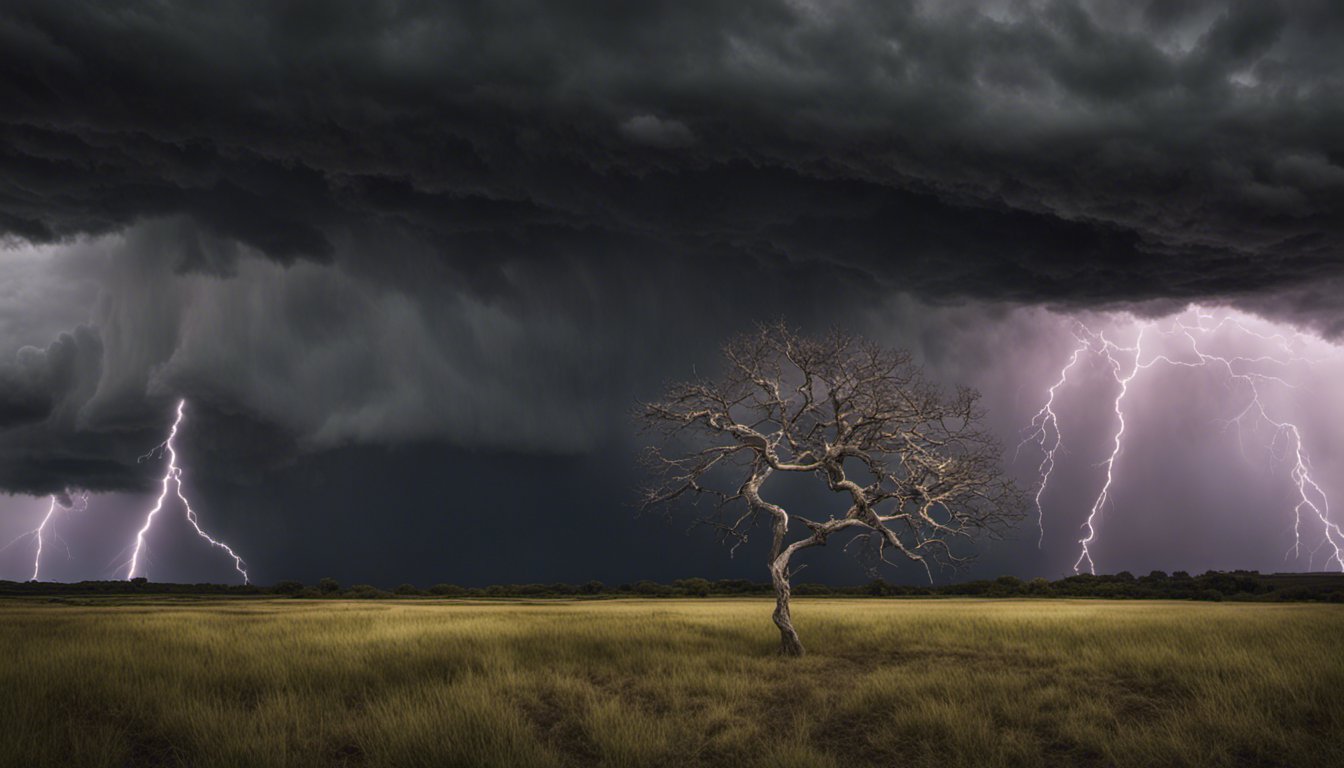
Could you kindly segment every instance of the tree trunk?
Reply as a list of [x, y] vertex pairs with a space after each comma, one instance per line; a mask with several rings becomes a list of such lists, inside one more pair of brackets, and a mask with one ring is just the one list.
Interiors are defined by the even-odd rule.
[[786, 557], [779, 557], [772, 562], [770, 568], [772, 579], [776, 594], [776, 607], [773, 614], [773, 619], [781, 634], [781, 654], [787, 656], [801, 657], [805, 650], [792, 624], [790, 606], [791, 586], [789, 582]]

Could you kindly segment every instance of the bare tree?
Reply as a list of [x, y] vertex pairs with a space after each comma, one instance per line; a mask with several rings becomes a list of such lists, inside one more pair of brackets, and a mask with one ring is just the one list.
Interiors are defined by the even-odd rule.
[[[779, 321], [730, 339], [722, 349], [726, 370], [720, 377], [671, 385], [661, 401], [641, 405], [640, 420], [662, 438], [644, 457], [654, 479], [642, 499], [644, 509], [709, 499], [712, 509], [701, 517], [737, 549], [757, 522], [768, 521], [771, 538], [768, 567], [777, 598], [773, 618], [780, 631], [782, 654], [799, 656], [805, 652], [791, 621], [790, 600], [793, 556], [804, 549], [825, 545], [831, 536], [845, 531], [848, 548], [858, 542], [881, 563], [894, 556], [922, 564], [931, 577], [930, 563], [954, 565], [966, 559], [954, 542], [981, 533], [995, 535], [1021, 517], [1023, 494], [1001, 471], [1001, 448], [982, 426], [977, 392], [963, 388], [947, 395], [926, 381], [908, 355], [836, 331], [822, 338], [805, 337]], [[843, 499], [835, 514], [805, 516], [765, 497], [765, 484], [776, 473], [814, 474]]]

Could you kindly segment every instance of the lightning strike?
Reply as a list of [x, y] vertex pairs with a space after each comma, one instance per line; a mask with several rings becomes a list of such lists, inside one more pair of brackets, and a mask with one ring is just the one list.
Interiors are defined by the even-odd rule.
[[1118, 426], [1114, 435], [1112, 451], [1103, 464], [1105, 468], [1105, 480], [1090, 510], [1084, 526], [1086, 534], [1079, 542], [1082, 551], [1072, 567], [1078, 573], [1082, 564], [1086, 560], [1089, 572], [1095, 573], [1095, 565], [1089, 548], [1096, 538], [1096, 521], [1109, 498], [1114, 479], [1114, 465], [1121, 451], [1126, 427], [1123, 405], [1131, 383], [1141, 368], [1142, 340], [1146, 328], [1141, 328], [1134, 348], [1135, 362], [1129, 374], [1121, 375], [1121, 366], [1112, 353], [1123, 350], [1098, 333], [1099, 348], [1109, 364], [1120, 387], [1113, 406]]
[[137, 532], [126, 578], [130, 579], [136, 576], [141, 556], [145, 548], [145, 537], [153, 526], [154, 518], [162, 509], [167, 498], [171, 483], [184, 509], [186, 518], [197, 534], [211, 545], [224, 551], [234, 562], [234, 567], [242, 577], [245, 584], [250, 582], [244, 560], [225, 543], [210, 536], [200, 525], [197, 515], [184, 492], [182, 484], [182, 470], [177, 464], [177, 456], [173, 442], [183, 418], [186, 400], [180, 400], [177, 406], [175, 419], [166, 440], [141, 457], [140, 461], [167, 456], [168, 463], [161, 481], [161, 491], [153, 507], [147, 512], [143, 525]]
[[74, 496], [67, 494], [70, 501], [69, 506], [62, 505], [59, 495], [53, 493], [49, 498], [49, 506], [37, 527], [18, 536], [3, 547], [0, 547], [0, 551], [6, 550], [25, 539], [30, 539], [35, 542], [34, 561], [31, 580], [36, 581], [40, 579], [40, 569], [46, 541], [48, 535], [61, 540], [54, 528], [54, 521], [58, 511], [84, 511], [87, 507], [88, 493]]
[[1069, 361], [1061, 370], [1059, 379], [1047, 390], [1047, 398], [1042, 408], [1033, 416], [1027, 436], [1018, 444], [1018, 450], [1028, 442], [1035, 443], [1040, 448], [1043, 457], [1038, 469], [1040, 477], [1034, 497], [1034, 501], [1038, 514], [1038, 549], [1044, 544], [1044, 517], [1042, 498], [1055, 465], [1055, 456], [1062, 447], [1062, 435], [1059, 428], [1057, 416], [1053, 410], [1057, 390], [1066, 383], [1068, 373], [1077, 363], [1081, 354], [1087, 350], [1088, 346], [1087, 342], [1080, 338], [1080, 346], [1075, 348]]
[[55, 513], [58, 506], [56, 495], [50, 496], [50, 504], [47, 512], [35, 532], [36, 542], [36, 548], [34, 560], [34, 568], [31, 580], [36, 582], [39, 578], [41, 558], [43, 549], [43, 534]]
[[[1042, 541], [1044, 534], [1042, 498], [1055, 468], [1055, 456], [1061, 445], [1058, 418], [1054, 408], [1057, 391], [1066, 383], [1068, 374], [1085, 352], [1099, 356], [1109, 368], [1119, 389], [1113, 402], [1116, 428], [1111, 439], [1112, 450], [1100, 466], [1106, 471], [1103, 483], [1082, 526], [1085, 534], [1078, 542], [1081, 551], [1072, 568], [1096, 573], [1091, 549], [1098, 537], [1097, 522], [1111, 499], [1116, 476], [1116, 465], [1125, 445], [1127, 400], [1140, 373], [1159, 365], [1189, 368], [1212, 368], [1222, 372], [1229, 386], [1237, 385], [1246, 399], [1240, 411], [1226, 423], [1237, 426], [1238, 440], [1244, 454], [1243, 428], [1251, 422], [1270, 427], [1274, 435], [1268, 449], [1276, 458], [1290, 465], [1289, 476], [1296, 491], [1291, 555], [1300, 556], [1303, 517], [1314, 516], [1325, 532], [1320, 547], [1330, 547], [1330, 561], [1344, 573], [1344, 529], [1330, 519], [1328, 495], [1315, 479], [1298, 424], [1271, 416], [1262, 397], [1261, 385], [1297, 388], [1283, 377], [1245, 369], [1249, 366], [1268, 364], [1286, 367], [1295, 363], [1314, 365], [1318, 360], [1304, 356], [1294, 348], [1293, 340], [1281, 334], [1262, 334], [1231, 317], [1218, 318], [1194, 306], [1195, 323], [1187, 323], [1177, 317], [1165, 331], [1156, 321], [1139, 326], [1134, 346], [1122, 346], [1079, 323], [1074, 333], [1079, 343], [1052, 386], [1048, 388], [1044, 406], [1033, 416], [1022, 444], [1035, 443], [1042, 453], [1035, 496]], [[1226, 329], [1272, 344], [1280, 355], [1225, 356], [1207, 353], [1199, 341]], [[1175, 356], [1162, 352], [1145, 355], [1144, 338], [1154, 336], [1183, 340], [1187, 351]]]

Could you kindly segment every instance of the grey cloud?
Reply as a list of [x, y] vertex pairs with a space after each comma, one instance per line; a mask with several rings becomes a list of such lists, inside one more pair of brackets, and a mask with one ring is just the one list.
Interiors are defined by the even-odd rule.
[[49, 419], [70, 422], [72, 413], [71, 398], [78, 398], [81, 388], [86, 388], [90, 379], [96, 379], [102, 350], [97, 334], [84, 325], [70, 333], [64, 333], [45, 349], [28, 346], [19, 348], [13, 362], [0, 364], [0, 426], [5, 428], [25, 423]]
[[[730, 329], [784, 306], [800, 306], [816, 271], [782, 264], [764, 276], [731, 262], [687, 274], [661, 259], [652, 267], [615, 253], [575, 255], [562, 246], [550, 260], [510, 262], [485, 293], [414, 241], [384, 240], [394, 254], [372, 274], [362, 256], [367, 238], [343, 242], [333, 249], [334, 263], [278, 264], [246, 246], [231, 247], [197, 231], [182, 219], [143, 221], [120, 235], [80, 246], [105, 251], [108, 266], [87, 323], [44, 351], [26, 347], [0, 375], [8, 428], [0, 432], [0, 488], [45, 494], [70, 485], [97, 491], [148, 488], [155, 468], [136, 459], [162, 439], [176, 398], [187, 397], [195, 433], [216, 475], [245, 477], [303, 454], [353, 445], [396, 445], [437, 442], [479, 450], [511, 450], [556, 455], [582, 454], [624, 429], [625, 414], [641, 391], [658, 387], [669, 366], [707, 352]], [[228, 274], [184, 268], [202, 253], [229, 253]], [[749, 284], [753, 297], [730, 301], [703, 286]]]
[[620, 124], [620, 133], [633, 142], [653, 147], [672, 148], [688, 146], [694, 142], [694, 136], [684, 123], [674, 120], [665, 120], [654, 115], [644, 114], [632, 117]]
[[48, 352], [34, 347], [19, 348], [14, 364], [0, 365], [0, 425], [9, 426], [46, 417], [51, 410], [54, 385], [52, 367]]
[[352, 221], [396, 227], [432, 245], [442, 257], [488, 282], [505, 261], [547, 257], [549, 239], [569, 237], [667, 246], [683, 258], [780, 258], [842, 264], [884, 283], [943, 296], [1089, 304], [1170, 297], [1238, 296], [1340, 274], [1344, 193], [1331, 180], [1344, 169], [1338, 6], [1327, 2], [1126, 4], [1093, 2], [808, 4], [758, 0], [740, 3], [644, 3], [615, 12], [605, 5], [292, 3], [277, 6], [26, 3], [11, 6], [0, 30], [0, 97], [10, 107], [0, 125], [0, 227], [34, 241], [117, 230], [142, 217], [181, 214], [278, 259], [331, 258]]
[[[124, 0], [115, 3], [17, 2], [5, 7], [0, 37], [0, 232], [61, 251], [93, 253], [78, 293], [88, 328], [0, 367], [0, 487], [45, 493], [77, 479], [88, 488], [143, 488], [148, 480], [134, 458], [161, 438], [167, 403], [184, 394], [214, 427], [220, 464], [242, 474], [299, 450], [423, 440], [557, 453], [591, 451], [634, 398], [681, 374], [726, 334], [752, 320], [785, 314], [803, 324], [852, 323], [899, 291], [920, 297], [901, 322], [918, 329], [927, 304], [1023, 305], [1165, 311], [1190, 299], [1228, 300], [1336, 334], [1344, 327], [1332, 287], [1344, 279], [1344, 80], [1339, 76], [1344, 13], [1333, 3], [882, 2], [834, 5], [764, 0], [630, 4], [404, 3], [163, 4]], [[3, 351], [49, 344], [72, 299], [39, 289], [0, 306]], [[75, 374], [53, 363], [73, 342]], [[957, 364], [969, 372], [979, 358], [967, 350]], [[41, 269], [70, 268], [57, 253]]]

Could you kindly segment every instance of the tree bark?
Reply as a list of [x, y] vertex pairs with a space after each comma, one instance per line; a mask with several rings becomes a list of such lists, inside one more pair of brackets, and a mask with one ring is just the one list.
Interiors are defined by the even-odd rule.
[[787, 656], [799, 657], [804, 656], [805, 650], [792, 624], [790, 606], [791, 586], [789, 582], [787, 556], [781, 556], [772, 561], [770, 568], [772, 580], [776, 594], [776, 605], [773, 615], [774, 622], [779, 629], [781, 637], [780, 654]]

